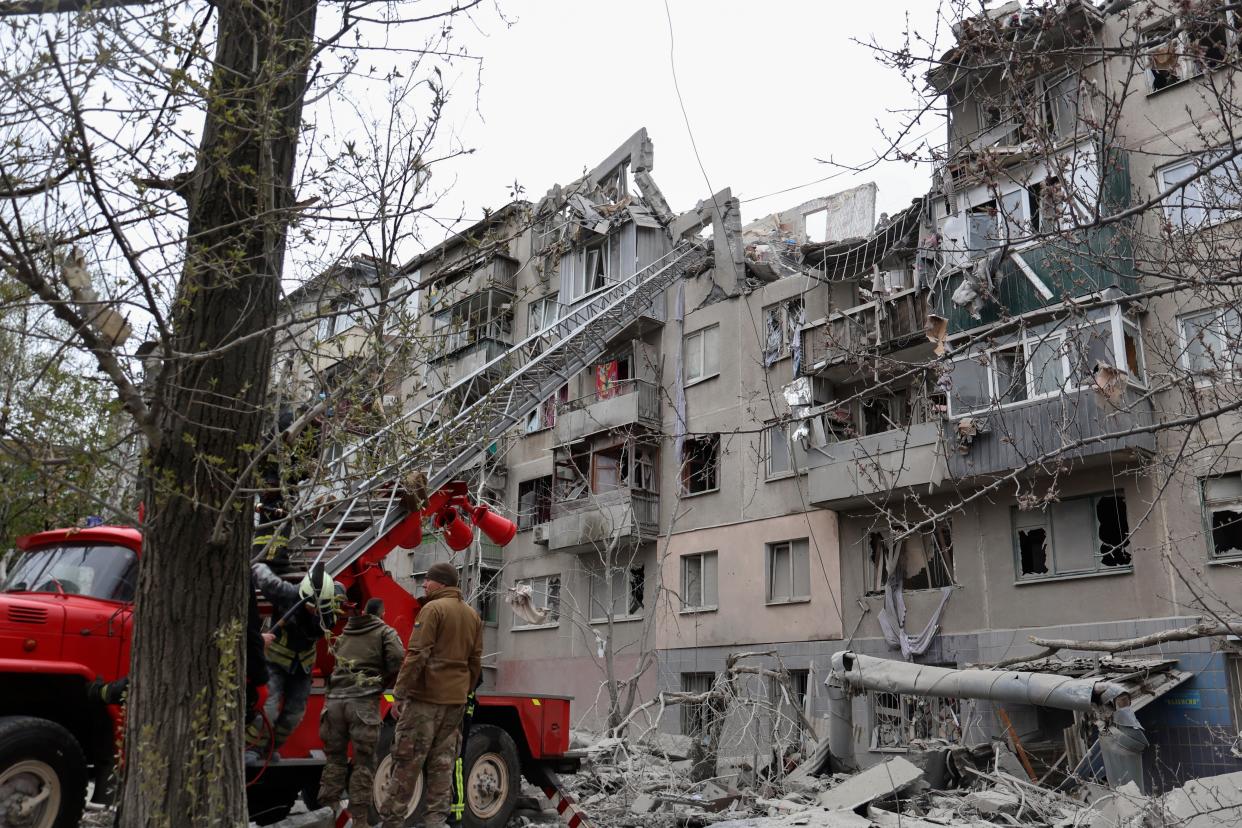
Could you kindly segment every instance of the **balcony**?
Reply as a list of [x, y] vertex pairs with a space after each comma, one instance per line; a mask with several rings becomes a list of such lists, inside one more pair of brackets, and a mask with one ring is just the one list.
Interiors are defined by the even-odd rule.
[[1118, 453], [1153, 452], [1156, 446], [1155, 436], [1149, 432], [1108, 439], [1099, 439], [1103, 435], [1152, 424], [1154, 415], [1150, 397], [1131, 386], [1115, 406], [1090, 387], [1038, 401], [994, 410], [975, 415], [973, 419], [984, 424], [976, 435], [959, 449], [955, 421], [947, 422], [948, 472], [955, 479], [1006, 473], [1041, 459], [1047, 461], [1065, 460], [1079, 463], [1104, 462]]
[[926, 342], [924, 331], [927, 312], [926, 294], [922, 290], [908, 289], [893, 295], [833, 314], [802, 329], [802, 373], [815, 374], [828, 367], [845, 362], [860, 355], [871, 354], [902, 347], [918, 341]]
[[519, 268], [519, 262], [505, 254], [490, 251], [448, 265], [434, 274], [434, 281], [428, 292], [429, 303], [433, 306], [457, 302], [476, 294], [494, 289], [510, 292], [514, 291], [516, 274]]
[[638, 426], [657, 430], [661, 424], [660, 388], [653, 383], [645, 380], [630, 379], [614, 383], [604, 390], [558, 405], [554, 434], [555, 444], [562, 445], [595, 433]]
[[636, 544], [656, 539], [659, 529], [659, 496], [653, 493], [623, 488], [608, 492], [588, 494], [569, 501], [553, 501], [548, 532], [550, 551], [586, 551], [604, 546], [612, 542]]
[[812, 505], [836, 509], [861, 505], [896, 490], [920, 486], [937, 486], [947, 475], [946, 460], [939, 422], [923, 422], [910, 427], [828, 444], [821, 450], [829, 459], [809, 470], [809, 492]]

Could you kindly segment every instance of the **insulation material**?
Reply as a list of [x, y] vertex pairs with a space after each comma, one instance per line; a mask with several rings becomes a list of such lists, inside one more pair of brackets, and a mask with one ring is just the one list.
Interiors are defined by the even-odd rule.
[[1096, 364], [1093, 373], [1094, 387], [1108, 402], [1115, 406], [1121, 402], [1127, 386], [1127, 372], [1101, 362]]
[[928, 339], [934, 346], [933, 351], [937, 357], [943, 356], [947, 348], [946, 344], [948, 324], [947, 318], [934, 314], [929, 314], [926, 319], [925, 332]]
[[[899, 544], [892, 544], [886, 555], [886, 568], [888, 576], [884, 584], [884, 604], [878, 616], [878, 621], [886, 641], [890, 647], [900, 650], [904, 658], [909, 659], [914, 655], [920, 655], [926, 652], [939, 630], [940, 617], [952, 592], [952, 587], [942, 587], [940, 600], [924, 628], [918, 635], [910, 636], [905, 629], [907, 611], [904, 601], [903, 582], [906, 576], [907, 554], [908, 539]], [[922, 550], [921, 557], [923, 568], [927, 565], [926, 551]], [[919, 549], [923, 549], [920, 538]]]
[[537, 607], [533, 604], [533, 590], [530, 584], [520, 584], [508, 589], [505, 600], [511, 607], [513, 612], [529, 624], [536, 625], [547, 623], [550, 615], [550, 609]]

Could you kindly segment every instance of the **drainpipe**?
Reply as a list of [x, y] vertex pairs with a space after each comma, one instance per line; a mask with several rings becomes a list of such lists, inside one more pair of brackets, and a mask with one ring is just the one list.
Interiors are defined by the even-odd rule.
[[[1090, 713], [1102, 706], [1107, 716], [1129, 704], [1127, 692], [1120, 684], [1088, 678], [1076, 679], [1058, 675], [1028, 672], [941, 668], [867, 656], [846, 651], [835, 654], [832, 659], [832, 673], [828, 680], [830, 707], [830, 752], [835, 759], [853, 760], [852, 726], [848, 728], [837, 727], [838, 713], [848, 716], [849, 705], [848, 692], [865, 690], [912, 695], [984, 700], [1003, 703], [1023, 704]], [[1128, 718], [1124, 715], [1104, 732], [1117, 729], [1125, 738], [1100, 741], [1106, 752], [1112, 749], [1114, 761], [1105, 763], [1110, 785], [1115, 787], [1132, 778], [1141, 784], [1141, 754], [1147, 740], [1136, 738], [1132, 730], [1138, 727], [1132, 711]], [[833, 681], [846, 695], [845, 703], [833, 702]]]
[[834, 656], [832, 671], [826, 681], [829, 720], [828, 725], [829, 752], [832, 770], [853, 772], [858, 769], [854, 753], [854, 744], [852, 706], [852, 699], [848, 688], [837, 670], [837, 664]]

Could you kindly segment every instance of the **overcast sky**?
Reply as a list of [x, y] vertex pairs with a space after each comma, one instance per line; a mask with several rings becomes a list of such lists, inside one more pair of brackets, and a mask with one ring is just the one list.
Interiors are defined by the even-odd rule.
[[[690, 124], [711, 187], [729, 187], [743, 200], [744, 221], [873, 179], [879, 185], [877, 211], [894, 213], [927, 188], [928, 170], [894, 162], [859, 175], [840, 173], [816, 158], [859, 164], [873, 157], [882, 140], [876, 122], [894, 127], [901, 117], [893, 112], [918, 105], [913, 90], [895, 71], [878, 64], [872, 51], [854, 40], [901, 46], [907, 21], [926, 38], [934, 35], [934, 0], [766, 0], [762, 2], [670, 0], [677, 77]], [[638, 128], [646, 126], [655, 145], [654, 177], [675, 211], [687, 210], [709, 192], [697, 162], [675, 90], [669, 56], [669, 23], [662, 0], [500, 0], [512, 27], [481, 14], [479, 31], [458, 30], [472, 50], [485, 57], [478, 112], [473, 112], [473, 70], [464, 68], [455, 83], [455, 128], [476, 154], [438, 169], [436, 185], [455, 184], [437, 214], [478, 217], [480, 208], [504, 205], [515, 178], [525, 189], [524, 197], [535, 202], [556, 182], [567, 183], [598, 162]], [[912, 137], [942, 143], [943, 119], [928, 116]], [[833, 179], [764, 199], [766, 194], [835, 174]], [[446, 231], [429, 228], [426, 243], [440, 241]]]

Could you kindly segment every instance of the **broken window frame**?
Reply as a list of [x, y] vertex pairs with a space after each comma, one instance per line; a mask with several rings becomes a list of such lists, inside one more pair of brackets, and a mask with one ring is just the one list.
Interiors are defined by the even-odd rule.
[[534, 434], [553, 428], [557, 422], [558, 410], [569, 403], [569, 385], [562, 385], [555, 394], [542, 401], [537, 407], [527, 414], [523, 429], [524, 435]]
[[502, 581], [502, 569], [495, 567], [482, 565], [479, 569], [479, 586], [476, 601], [476, 609], [483, 623], [488, 626], [497, 626], [499, 622], [500, 589]]
[[[941, 739], [954, 743], [959, 742], [961, 737], [961, 700], [953, 698], [872, 691], [867, 694], [870, 728], [870, 749], [875, 752], [906, 753], [915, 741]], [[887, 726], [896, 736], [885, 740], [882, 729]], [[929, 718], [934, 720], [934, 726], [929, 727]]]
[[[517, 525], [520, 532], [551, 521], [553, 497], [553, 475], [546, 475], [518, 482]], [[529, 507], [522, 500], [529, 497]]]
[[541, 629], [559, 626], [560, 614], [561, 575], [559, 573], [548, 575], [516, 579], [513, 586], [530, 585], [532, 589], [531, 604], [538, 609], [551, 608], [550, 620], [541, 624], [530, 624], [514, 611], [512, 615], [511, 629]]
[[1242, 157], [1235, 157], [1208, 172], [1199, 171], [1225, 157], [1231, 151], [1225, 147], [1198, 153], [1161, 167], [1156, 171], [1160, 192], [1176, 187], [1162, 202], [1165, 217], [1172, 226], [1184, 232], [1193, 232], [1242, 218]]
[[[808, 451], [803, 440], [794, 438], [790, 435], [798, 429], [800, 423], [773, 423], [764, 429], [764, 449], [765, 479], [770, 481], [784, 479], [797, 475], [805, 474], [809, 468]], [[783, 456], [785, 460], [783, 467], [777, 465], [776, 459]]]
[[719, 375], [719, 324], [714, 324], [685, 335], [683, 341], [684, 386], [687, 387], [715, 377]]
[[681, 614], [714, 611], [718, 609], [718, 570], [719, 558], [717, 550], [683, 554], [680, 558], [681, 579], [680, 586]]
[[805, 296], [799, 295], [767, 306], [763, 308], [763, 358], [765, 367], [770, 367], [775, 363], [792, 355], [794, 351], [794, 341], [800, 334], [801, 327], [805, 322]]
[[[902, 592], [913, 592], [937, 590], [957, 586], [951, 518], [942, 518], [918, 533], [923, 547], [925, 566], [912, 574], [906, 573], [903, 565]], [[888, 560], [892, 535], [877, 531], [869, 533], [866, 540], [867, 566], [870, 575], [866, 595], [883, 595], [885, 584], [888, 578]], [[902, 557], [897, 559], [899, 564], [910, 549], [903, 540]]]
[[554, 292], [529, 301], [527, 310], [528, 326], [527, 335], [531, 336], [556, 322], [560, 317], [559, 292]]
[[[710, 708], [708, 702], [686, 703], [679, 704], [680, 710], [680, 727], [682, 735], [698, 738], [704, 737], [709, 721]], [[714, 672], [687, 672], [680, 675], [682, 692], [699, 694], [709, 692], [714, 688], [717, 676]]]
[[806, 699], [809, 693], [810, 669], [788, 669], [790, 693], [788, 698], [784, 686], [775, 676], [768, 676], [768, 699], [772, 718], [773, 734], [777, 742], [799, 747], [807, 737], [802, 716], [806, 714]]
[[[681, 497], [690, 497], [717, 492], [720, 488], [720, 476], [721, 435], [717, 433], [693, 436], [688, 436], [684, 439], [680, 461]], [[699, 449], [706, 453], [701, 459], [693, 454]]]
[[589, 623], [594, 624], [621, 621], [639, 620], [643, 618], [646, 599], [646, 569], [640, 561], [632, 565], [612, 567], [612, 595], [602, 594], [607, 587], [604, 567], [588, 570], [589, 594]]
[[[1207, 27], [1202, 25], [1205, 21], [1182, 15], [1168, 17], [1145, 29], [1142, 34], [1145, 58], [1144, 69], [1149, 95], [1215, 71], [1238, 61], [1240, 43], [1239, 28], [1242, 18], [1234, 9], [1214, 8], [1212, 2], [1203, 2], [1198, 5], [1209, 14], [1218, 15]], [[1209, 59], [1198, 54], [1209, 32], [1222, 30], [1224, 34], [1223, 53], [1219, 58]], [[1153, 56], [1158, 52], [1171, 52], [1175, 68], [1155, 68]], [[1203, 33], [1196, 39], [1196, 31]]]
[[[1059, 321], [1029, 327], [1017, 338], [984, 351], [987, 365], [980, 365], [980, 352], [969, 353], [953, 361], [954, 370], [968, 362], [973, 363], [986, 374], [988, 403], [975, 406], [962, 406], [959, 401], [962, 390], [956, 378], [949, 399], [949, 417], [953, 419], [977, 413], [1026, 405], [1064, 394], [1090, 388], [1094, 385], [1093, 366], [1085, 364], [1091, 349], [1083, 350], [1084, 334], [1089, 337], [1088, 342], [1099, 342], [1100, 337], [1091, 331], [1107, 329], [1107, 347], [1104, 354], [1116, 362], [1118, 353], [1124, 355], [1125, 365], [1110, 365], [1126, 374], [1126, 383], [1146, 389], [1144, 345], [1140, 321], [1117, 305], [1090, 312], [1087, 321], [1061, 329]], [[1001, 400], [1002, 378], [998, 377], [1001, 355], [1021, 348], [1023, 356], [1023, 399]], [[1061, 384], [1050, 388], [1036, 373], [1036, 361], [1028, 358], [1033, 352], [1048, 357], [1050, 351], [1055, 352], [1055, 364], [1050, 357], [1044, 364], [1050, 366], [1056, 364]]]
[[[1024, 511], [1015, 506], [1011, 508], [1012, 537], [1014, 561], [1015, 582], [1019, 584], [1065, 579], [1134, 573], [1133, 531], [1129, 525], [1129, 514], [1124, 490], [1116, 489], [1076, 497], [1060, 499], [1047, 504], [1041, 509]], [[1073, 568], [1068, 562], [1070, 555], [1064, 545], [1068, 539], [1077, 536], [1067, 527], [1068, 536], [1060, 540], [1063, 568], [1058, 566], [1058, 531], [1055, 516], [1059, 513], [1065, 515], [1073, 508], [1084, 502], [1092, 519], [1094, 534], [1091, 540], [1093, 566]], [[1125, 533], [1119, 550], [1106, 550], [1101, 530], [1099, 510], [1100, 502], [1114, 498], [1120, 503], [1125, 520]], [[1025, 573], [1023, 567], [1022, 534], [1041, 530], [1043, 534], [1044, 565], [1048, 571]], [[1104, 558], [1122, 551], [1129, 560], [1123, 563], [1107, 564]]]
[[1203, 478], [1199, 480], [1205, 538], [1207, 542], [1210, 559], [1214, 561], [1235, 560], [1242, 557], [1242, 542], [1223, 551], [1218, 550], [1220, 530], [1214, 518], [1217, 514], [1229, 512], [1237, 514], [1224, 525], [1236, 533], [1242, 530], [1242, 473], [1234, 472], [1227, 474]]
[[[810, 576], [810, 548], [808, 537], [765, 543], [765, 603], [770, 606], [797, 603], [805, 603], [811, 601]], [[779, 585], [783, 581], [783, 594], [778, 594]]]

